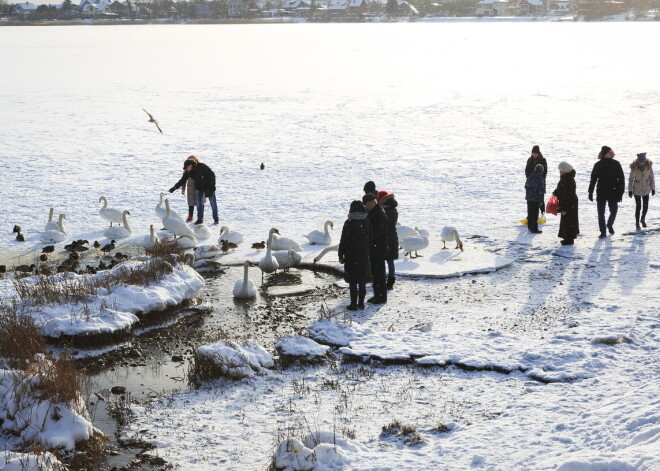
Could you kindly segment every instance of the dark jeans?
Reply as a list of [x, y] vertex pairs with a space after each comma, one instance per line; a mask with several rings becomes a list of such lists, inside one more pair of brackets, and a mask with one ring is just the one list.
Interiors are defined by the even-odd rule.
[[351, 304], [355, 305], [359, 304], [363, 304], [366, 293], [366, 283], [349, 283], [349, 288]]
[[388, 277], [391, 278], [395, 278], [395, 271], [394, 260], [392, 259], [388, 259], [387, 261], [386, 259], [388, 271]]
[[606, 233], [605, 210], [606, 203], [609, 208], [609, 217], [607, 221], [607, 226], [613, 226], [617, 214], [618, 208], [618, 201], [614, 199], [599, 201], [597, 201], [598, 219], [600, 231], [602, 233]]
[[537, 201], [527, 201], [527, 219], [528, 223], [527, 223], [529, 231], [533, 232], [538, 231], [538, 223], [539, 209], [540, 203]]
[[[204, 202], [203, 204], [204, 191], [195, 189], [197, 212], [197, 221], [203, 221], [204, 213]], [[207, 198], [210, 203], [212, 210], [214, 222], [218, 222], [219, 220], [216, 198], [215, 193]]]
[[649, 195], [642, 196], [634, 195], [636, 205], [635, 216], [636, 222], [639, 226], [640, 216], [640, 206], [642, 206], [641, 211], [641, 219], [644, 220], [648, 210]]
[[385, 259], [377, 257], [372, 257], [371, 261], [371, 265], [373, 277], [373, 284], [374, 296], [381, 297], [387, 299], [386, 274], [386, 266]]

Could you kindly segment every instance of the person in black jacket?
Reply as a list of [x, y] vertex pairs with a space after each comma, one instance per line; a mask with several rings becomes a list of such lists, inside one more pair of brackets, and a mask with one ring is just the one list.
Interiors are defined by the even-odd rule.
[[205, 164], [188, 158], [184, 163], [183, 169], [185, 171], [182, 177], [168, 192], [172, 193], [187, 182], [188, 178], [192, 178], [195, 182], [195, 192], [198, 218], [195, 224], [198, 225], [203, 223], [204, 207], [204, 195], [211, 204], [213, 214], [214, 224], [219, 224], [219, 220], [216, 197], [215, 196], [216, 184], [214, 172]]
[[395, 275], [395, 271], [394, 260], [399, 259], [399, 246], [398, 235], [396, 229], [396, 225], [398, 221], [398, 212], [397, 208], [398, 204], [394, 194], [386, 191], [379, 191], [377, 195], [377, 201], [384, 209], [387, 216], [388, 254], [386, 258], [388, 273], [386, 286], [387, 290], [391, 290], [396, 280]]
[[364, 193], [367, 194], [369, 193], [374, 195], [375, 198], [379, 192], [376, 189], [375, 183], [373, 181], [369, 181], [367, 182], [366, 182], [363, 188]]
[[573, 245], [576, 237], [579, 233], [578, 204], [578, 198], [576, 192], [576, 186], [575, 179], [576, 173], [572, 166], [567, 162], [561, 162], [558, 166], [560, 177], [557, 187], [552, 194], [559, 200], [559, 206], [558, 210], [561, 214], [561, 217], [558, 237], [562, 238], [561, 245]]
[[367, 301], [374, 304], [385, 304], [387, 301], [387, 295], [385, 261], [389, 252], [387, 225], [387, 216], [382, 206], [378, 204], [373, 194], [368, 193], [363, 196], [362, 201], [368, 211], [368, 218], [371, 224], [373, 231], [373, 239], [370, 250], [370, 257], [373, 280], [373, 284], [374, 296]]
[[[525, 172], [526, 178], [529, 178], [538, 164], [542, 165], [544, 170], [542, 175], [543, 181], [543, 194], [545, 194], [547, 171], [547, 161], [543, 156], [538, 145], [534, 145], [532, 149], [531, 154], [526, 163]], [[539, 202], [539, 209], [541, 213], [545, 213], [545, 203], [543, 197]]]
[[[594, 166], [592, 170], [590, 183], [588, 192], [590, 201], [593, 201], [593, 192], [595, 187], [597, 195], [597, 201], [598, 217], [600, 232], [600, 238], [606, 238], [606, 226], [610, 234], [614, 234], [613, 226], [618, 210], [618, 202], [621, 202], [625, 189], [625, 177], [620, 163], [614, 159], [615, 154], [609, 146], [603, 146], [598, 156], [599, 161]], [[606, 225], [605, 218], [605, 205], [608, 205], [610, 214]]]
[[370, 270], [369, 252], [372, 242], [372, 228], [367, 216], [367, 210], [361, 202], [356, 200], [351, 203], [348, 216], [343, 227], [338, 252], [338, 258], [340, 263], [344, 264], [344, 280], [349, 283], [350, 297], [350, 303], [347, 307], [348, 310], [364, 309], [364, 300], [366, 293], [366, 284]]
[[528, 228], [531, 233], [543, 233], [539, 230], [538, 223], [538, 216], [540, 205], [543, 201], [545, 190], [545, 181], [543, 174], [545, 170], [542, 164], [537, 164], [534, 170], [529, 176], [525, 184], [527, 207], [527, 222]]

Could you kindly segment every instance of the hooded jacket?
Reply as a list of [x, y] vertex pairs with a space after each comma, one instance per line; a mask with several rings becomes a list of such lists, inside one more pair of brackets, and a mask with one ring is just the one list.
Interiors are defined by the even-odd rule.
[[538, 164], [533, 171], [528, 177], [525, 184], [526, 194], [526, 201], [531, 202], [539, 202], [543, 201], [545, 192], [545, 180], [543, 174], [543, 170], [538, 166], [543, 164]]
[[384, 196], [380, 199], [380, 203], [385, 211], [387, 218], [388, 254], [385, 260], [395, 260], [399, 258], [399, 244], [398, 235], [396, 229], [396, 225], [398, 221], [398, 203], [393, 192]]
[[630, 166], [631, 171], [629, 176], [628, 189], [630, 191], [637, 196], [644, 196], [649, 195], [651, 191], [655, 191], [655, 183], [653, 170], [651, 161], [647, 159], [644, 163], [644, 165], [640, 167], [637, 160], [633, 161]]

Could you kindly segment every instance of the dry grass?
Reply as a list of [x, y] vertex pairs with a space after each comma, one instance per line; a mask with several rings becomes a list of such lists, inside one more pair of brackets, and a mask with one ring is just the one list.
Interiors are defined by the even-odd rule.
[[185, 249], [182, 248], [173, 237], [168, 237], [161, 240], [157, 241], [152, 245], [146, 248], [146, 254], [153, 258], [160, 258], [168, 260], [171, 264], [175, 255], [178, 260], [183, 260], [185, 253]]
[[[50, 400], [54, 402], [67, 403], [78, 401], [89, 388], [89, 383], [83, 371], [78, 372], [73, 361], [66, 352], [59, 358], [40, 361], [36, 361], [30, 364], [23, 373], [24, 379], [33, 376], [37, 377], [37, 381], [30, 381], [27, 387], [31, 396], [35, 397], [41, 400]], [[20, 381], [25, 385], [26, 381]]]
[[425, 441], [424, 437], [418, 432], [417, 428], [413, 425], [403, 423], [396, 419], [395, 421], [383, 426], [381, 436], [388, 436], [395, 435], [399, 437], [405, 437], [404, 443], [411, 446], [419, 444]]
[[20, 313], [15, 305], [0, 305], [0, 358], [5, 358], [10, 360], [16, 364], [14, 366], [24, 365], [33, 360], [36, 354], [45, 352], [45, 341], [41, 333], [30, 316]]

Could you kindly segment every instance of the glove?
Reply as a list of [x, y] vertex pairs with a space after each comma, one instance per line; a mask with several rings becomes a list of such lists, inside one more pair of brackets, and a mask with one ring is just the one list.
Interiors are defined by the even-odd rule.
[[588, 197], [589, 201], [592, 201], [593, 203], [593, 193], [589, 193]]
[[174, 192], [176, 188], [174, 187], [170, 188], [168, 191], [170, 192], [168, 193], [172, 193]]
[[629, 191], [628, 193], [630, 198], [632, 198], [633, 194], [632, 195], [632, 191]]
[[651, 193], [652, 196], [656, 195], [655, 194], [655, 190], [652, 190]]

